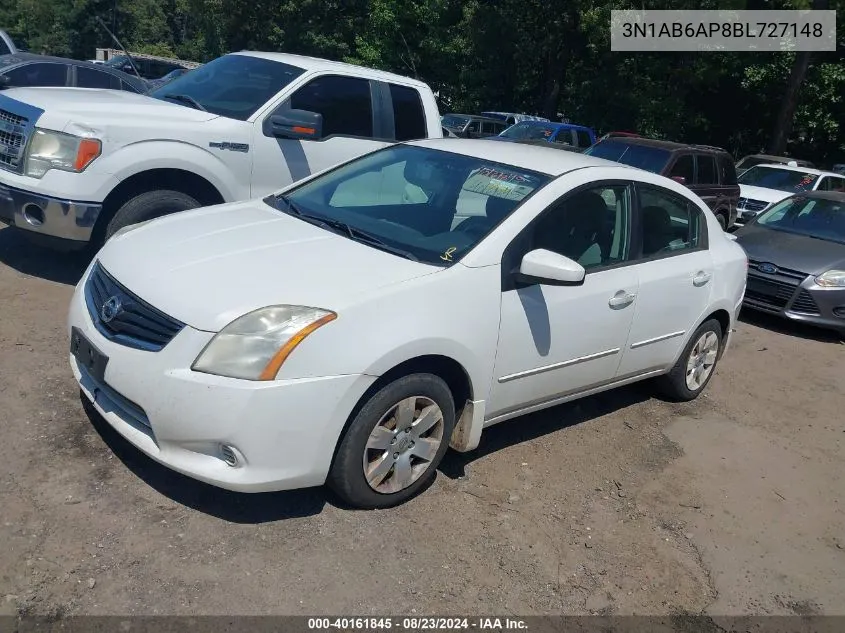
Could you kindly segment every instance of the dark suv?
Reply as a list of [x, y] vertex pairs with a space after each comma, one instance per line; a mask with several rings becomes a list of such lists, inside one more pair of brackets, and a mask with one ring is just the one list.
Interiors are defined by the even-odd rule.
[[736, 220], [740, 192], [733, 157], [723, 149], [711, 146], [683, 144], [646, 138], [624, 137], [611, 137], [600, 141], [586, 150], [586, 154], [640, 168], [663, 175], [685, 185], [698, 195], [711, 209], [724, 229], [731, 227]]
[[496, 136], [507, 128], [506, 123], [500, 120], [482, 116], [462, 114], [450, 113], [441, 117], [441, 125], [456, 135], [463, 138], [482, 138]]

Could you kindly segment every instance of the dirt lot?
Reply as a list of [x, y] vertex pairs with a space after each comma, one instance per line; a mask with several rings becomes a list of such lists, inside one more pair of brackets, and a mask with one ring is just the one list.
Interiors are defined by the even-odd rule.
[[747, 314], [704, 397], [689, 405], [672, 405], [650, 398], [646, 388], [626, 389], [521, 418], [489, 430], [474, 454], [449, 454], [432, 488], [411, 503], [390, 511], [350, 512], [321, 489], [251, 496], [223, 492], [169, 472], [136, 452], [82, 405], [68, 366], [64, 325], [67, 303], [85, 261], [34, 249], [7, 228], [0, 233], [0, 445], [0, 614], [515, 614], [566, 613], [845, 614], [841, 580], [845, 575], [845, 349], [837, 337]]

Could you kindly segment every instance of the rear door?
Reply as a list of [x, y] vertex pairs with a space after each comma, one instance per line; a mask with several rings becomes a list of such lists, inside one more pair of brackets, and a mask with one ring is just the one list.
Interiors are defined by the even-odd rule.
[[713, 154], [705, 153], [694, 154], [695, 170], [695, 177], [693, 183], [690, 187], [714, 212], [721, 208], [723, 201], [720, 188], [715, 157]]
[[635, 261], [639, 279], [639, 292], [635, 303], [636, 311], [631, 328], [628, 348], [622, 358], [618, 374], [620, 378], [668, 368], [674, 363], [684, 344], [710, 304], [714, 266], [708, 246], [707, 222], [703, 210], [689, 198], [652, 184], [636, 183]]

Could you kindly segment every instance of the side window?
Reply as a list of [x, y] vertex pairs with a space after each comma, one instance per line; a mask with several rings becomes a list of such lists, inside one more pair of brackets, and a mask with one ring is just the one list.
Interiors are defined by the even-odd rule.
[[588, 147], [592, 144], [590, 136], [588, 132], [584, 130], [577, 130], [577, 135], [578, 147], [584, 148]]
[[736, 185], [737, 183], [736, 169], [735, 165], [730, 157], [722, 154], [718, 156], [718, 162], [720, 181], [722, 185]]
[[494, 123], [485, 121], [486, 122], [482, 122], [482, 133], [492, 135], [495, 131]]
[[11, 50], [4, 40], [0, 36], [0, 55], [10, 54]]
[[467, 126], [466, 131], [474, 133], [478, 133], [480, 129], [480, 125], [479, 121], [473, 121]]
[[11, 70], [5, 73], [9, 78], [11, 84], [15, 86], [36, 86], [47, 87], [66, 86], [68, 65], [55, 63], [32, 63]]
[[687, 154], [678, 157], [669, 174], [670, 178], [678, 177], [682, 177], [685, 179], [685, 183], [689, 184], [693, 183], [694, 172], [693, 157], [692, 155]]
[[573, 259], [587, 269], [616, 264], [630, 259], [630, 215], [631, 199], [629, 186], [622, 184], [609, 184], [604, 186], [595, 186], [566, 196], [542, 216], [531, 229], [530, 249], [546, 249]]
[[498, 135], [502, 133], [507, 127], [505, 124], [498, 123], [494, 123], [494, 131], [496, 135]]
[[845, 178], [837, 177], [827, 177], [830, 182], [830, 191], [841, 192], [845, 192]]
[[323, 136], [337, 135], [373, 137], [373, 116], [369, 82], [362, 79], [338, 76], [324, 76], [315, 79], [299, 89], [292, 95], [289, 102], [292, 109], [299, 109], [320, 113], [323, 118]]
[[380, 170], [363, 173], [340, 184], [334, 192], [329, 202], [331, 207], [363, 207], [428, 203], [428, 197], [422, 189], [406, 180], [404, 173], [406, 162], [388, 165]]
[[820, 191], [830, 191], [830, 178], [826, 177], [820, 178], [818, 183], [816, 189]]
[[560, 129], [555, 137], [553, 142], [568, 145], [572, 145], [573, 141], [573, 133], [571, 129]]
[[427, 136], [426, 123], [422, 102], [417, 90], [403, 86], [389, 84], [392, 102], [395, 130], [395, 139], [401, 141], [425, 138]]
[[81, 66], [76, 66], [76, 83], [77, 87], [88, 88], [120, 89], [120, 80], [116, 77], [108, 73]]
[[697, 183], [707, 185], [719, 183], [717, 176], [715, 158], [713, 155], [704, 154], [700, 154], [696, 156], [697, 164]]
[[691, 250], [706, 246], [706, 223], [702, 212], [696, 205], [682, 197], [668, 191], [649, 186], [640, 186], [638, 190], [642, 249], [642, 254], [644, 258]]

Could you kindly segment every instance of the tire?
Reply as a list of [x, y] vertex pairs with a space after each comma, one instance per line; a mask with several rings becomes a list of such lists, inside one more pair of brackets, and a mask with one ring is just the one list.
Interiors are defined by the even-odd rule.
[[[350, 506], [365, 509], [384, 508], [397, 505], [413, 497], [431, 482], [448, 447], [455, 421], [455, 407], [452, 395], [446, 383], [436, 375], [420, 373], [402, 377], [380, 389], [361, 407], [342, 437], [327, 480], [328, 486]], [[424, 420], [433, 423], [424, 429], [418, 425]], [[397, 416], [400, 407], [406, 414]]]
[[[687, 344], [674, 367], [667, 374], [656, 379], [656, 386], [661, 395], [673, 401], [684, 402], [693, 400], [699, 396], [713, 376], [722, 346], [723, 336], [722, 328], [718, 320], [712, 319], [703, 323], [695, 332]], [[693, 378], [689, 381], [687, 376], [691, 362], [704, 369], [694, 370], [699, 372], [697, 379]], [[701, 344], [707, 345], [700, 354], [696, 348]], [[703, 357], [703, 365], [698, 364]]]
[[723, 231], [727, 231], [728, 227], [728, 217], [724, 212], [716, 213], [716, 218], [719, 224]]
[[123, 227], [182, 211], [197, 208], [201, 205], [196, 199], [182, 192], [170, 190], [158, 190], [142, 193], [132, 198], [121, 206], [107, 225], [104, 237], [104, 241], [109, 239], [113, 234]]

